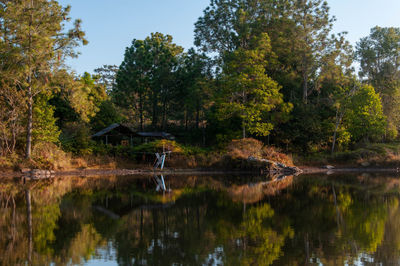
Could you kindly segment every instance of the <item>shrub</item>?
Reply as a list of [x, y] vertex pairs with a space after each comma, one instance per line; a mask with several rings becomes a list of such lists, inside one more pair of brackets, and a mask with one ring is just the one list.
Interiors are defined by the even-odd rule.
[[251, 156], [256, 158], [263, 159], [267, 159], [269, 160], [283, 163], [287, 165], [293, 165], [293, 162], [291, 158], [285, 154], [281, 152], [274, 147], [270, 146], [266, 146], [260, 141], [250, 138], [245, 138], [247, 139], [233, 140], [227, 147], [227, 155], [234, 159], [246, 159]]
[[263, 146], [262, 142], [259, 141], [251, 138], [245, 138], [247, 139], [234, 140], [233, 139], [229, 145], [228, 143], [227, 150], [227, 154], [233, 158], [241, 158], [246, 159], [250, 156], [258, 158], [262, 158], [262, 152]]
[[94, 145], [96, 146], [95, 142], [90, 138], [90, 130], [85, 123], [72, 122], [66, 124], [60, 137], [61, 142], [64, 150], [71, 152], [75, 154], [84, 155], [88, 155], [92, 154]]
[[147, 152], [152, 153], [157, 152], [170, 151], [174, 153], [184, 153], [184, 150], [181, 145], [174, 141], [168, 140], [158, 140], [153, 142], [142, 144], [133, 148], [134, 152]]
[[63, 151], [56, 145], [54, 143], [40, 142], [35, 144], [32, 150], [32, 156], [33, 164], [32, 166], [44, 169], [64, 169], [69, 167], [71, 159], [70, 156]]

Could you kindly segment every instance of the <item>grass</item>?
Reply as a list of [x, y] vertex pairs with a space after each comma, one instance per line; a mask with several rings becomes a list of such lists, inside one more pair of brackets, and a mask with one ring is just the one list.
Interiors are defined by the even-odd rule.
[[305, 156], [295, 156], [295, 163], [299, 165], [314, 166], [319, 166], [329, 164], [333, 164], [337, 166], [351, 166], [356, 167], [360, 166], [369, 167], [396, 167], [400, 166], [400, 142], [394, 142], [390, 143], [371, 143], [360, 146], [353, 150], [337, 152], [332, 155], [326, 152], [316, 153]]

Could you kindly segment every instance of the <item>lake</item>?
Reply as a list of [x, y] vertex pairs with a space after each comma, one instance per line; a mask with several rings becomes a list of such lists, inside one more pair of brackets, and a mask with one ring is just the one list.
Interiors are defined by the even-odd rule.
[[123, 176], [58, 178], [46, 181], [32, 181], [25, 184], [17, 180], [0, 182], [0, 265], [231, 265], [400, 265], [400, 180], [398, 176], [388, 174], [348, 174], [291, 176], [270, 180], [266, 177], [241, 175], [189, 176]]

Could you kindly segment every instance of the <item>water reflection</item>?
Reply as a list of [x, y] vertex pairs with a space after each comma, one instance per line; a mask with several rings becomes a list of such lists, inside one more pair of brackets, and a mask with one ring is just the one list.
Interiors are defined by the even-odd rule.
[[173, 264], [196, 265], [272, 265], [297, 265], [310, 264], [339, 265], [361, 263], [400, 265], [400, 232], [399, 179], [395, 177], [367, 175], [326, 176], [314, 176], [288, 177], [270, 180], [259, 177], [232, 176], [208, 177], [204, 176], [100, 177], [55, 179], [51, 181], [22, 184], [11, 182], [0, 183], [0, 265], [16, 265], [20, 264], [47, 265], [53, 263], [58, 265], [79, 264], [102, 261], [124, 265], [169, 265]]

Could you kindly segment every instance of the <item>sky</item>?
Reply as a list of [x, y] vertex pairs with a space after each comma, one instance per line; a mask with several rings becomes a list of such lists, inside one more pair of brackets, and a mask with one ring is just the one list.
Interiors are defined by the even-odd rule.
[[[72, 59], [66, 63], [80, 75], [86, 71], [92, 73], [94, 69], [105, 64], [114, 64], [119, 66], [123, 59], [124, 51], [131, 43], [133, 39], [144, 39], [153, 32], [159, 32], [173, 36], [175, 43], [182, 46], [186, 49], [193, 47], [194, 33], [194, 24], [209, 4], [210, 0], [58, 0], [62, 6], [71, 5], [72, 9], [70, 14], [73, 19], [82, 19], [82, 27], [90, 44], [78, 49], [81, 53], [78, 59]], [[373, 26], [390, 27], [400, 27], [400, 0], [328, 0], [331, 15], [335, 16], [337, 20], [334, 25], [334, 32], [348, 31], [347, 38], [354, 46], [359, 39], [368, 35]]]

